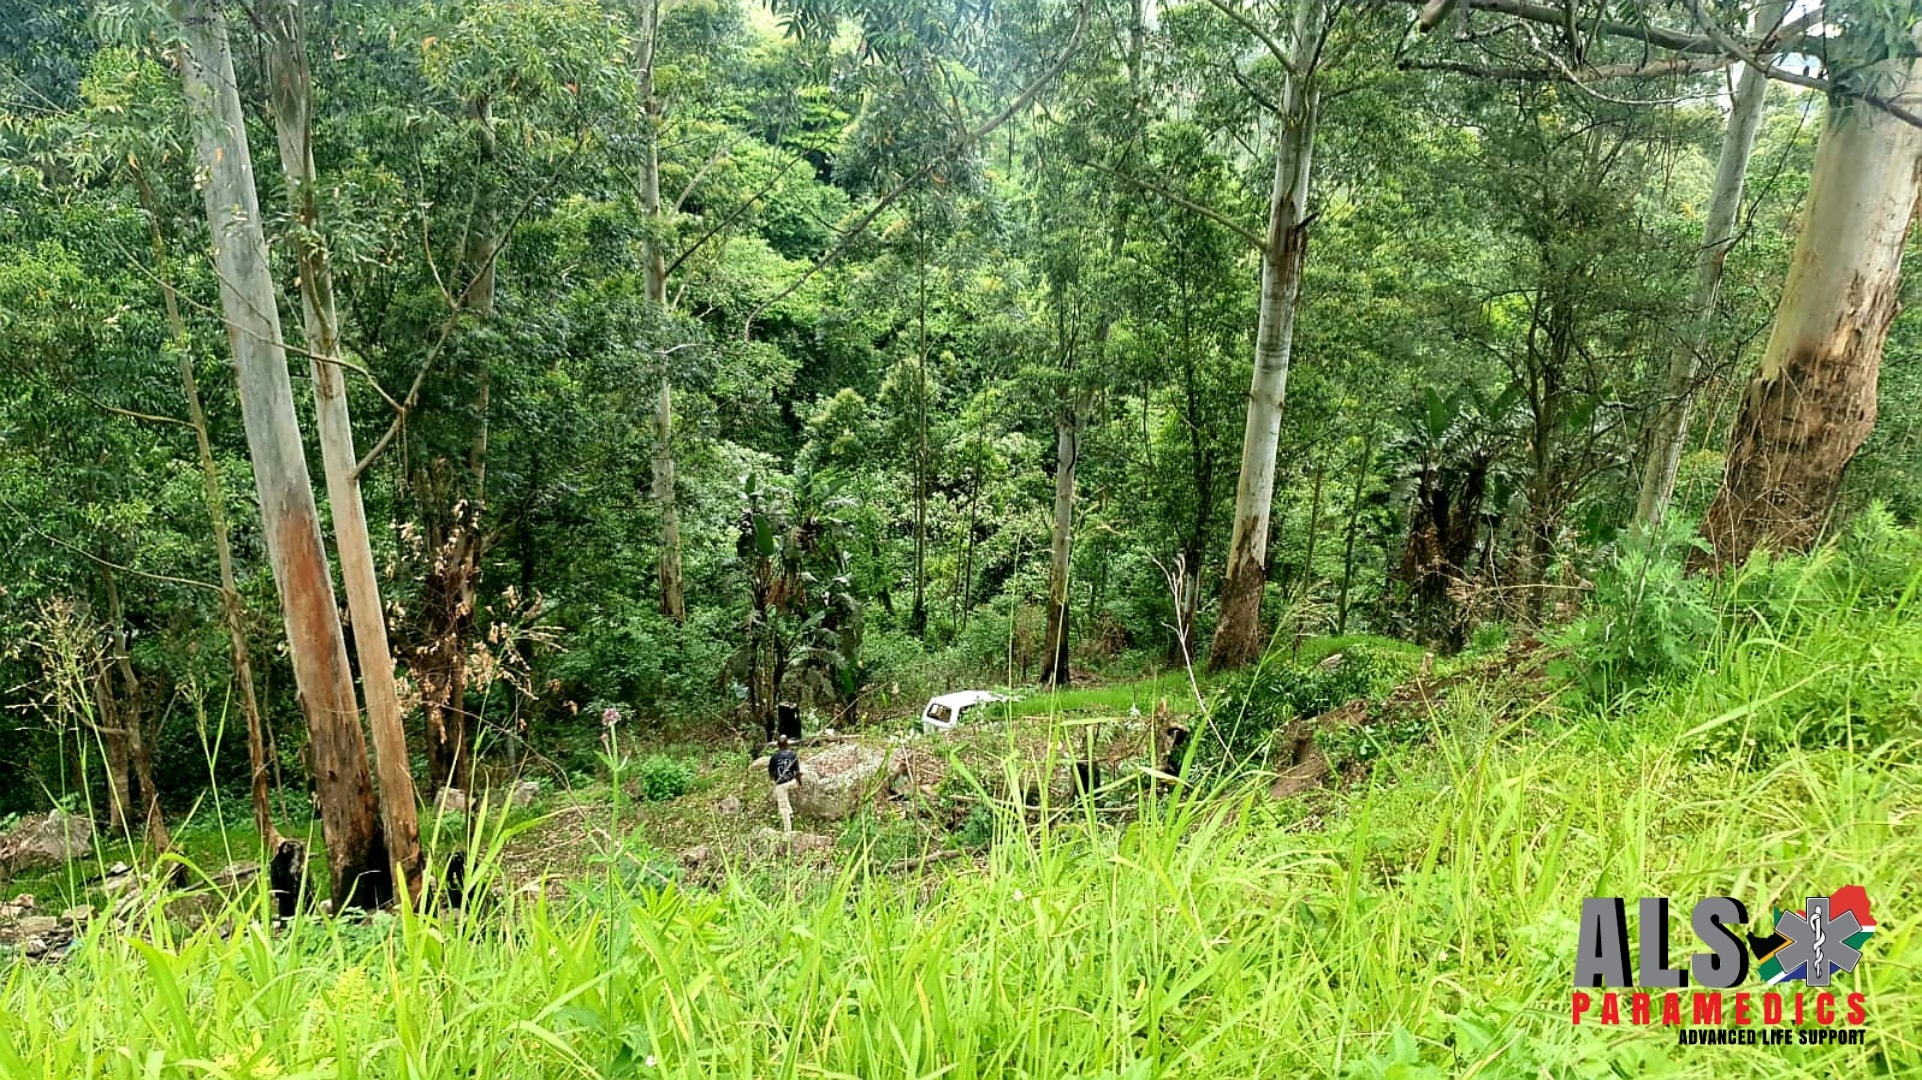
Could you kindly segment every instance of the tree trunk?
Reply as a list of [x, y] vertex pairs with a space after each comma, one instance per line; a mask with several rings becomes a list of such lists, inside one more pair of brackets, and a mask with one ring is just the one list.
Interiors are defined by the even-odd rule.
[[[250, 766], [250, 792], [256, 828], [267, 851], [276, 849], [280, 838], [272, 819], [269, 785], [270, 758], [265, 740], [265, 726], [256, 694], [245, 626], [245, 614], [234, 571], [229, 531], [217, 468], [212, 455], [209, 432], [194, 373], [192, 357], [182, 348], [179, 355], [182, 382], [196, 436], [197, 447], [220, 573], [222, 613], [228, 633], [231, 657], [247, 731]], [[171, 311], [175, 304], [170, 286], [167, 297]]]
[[[1193, 300], [1185, 284], [1180, 288], [1183, 409], [1181, 419], [1187, 436], [1193, 514], [1176, 568], [1177, 624], [1170, 661], [1185, 668], [1194, 664], [1198, 651], [1197, 623], [1211, 512], [1215, 502], [1216, 461], [1206, 436], [1208, 417], [1204, 416], [1197, 377], [1197, 356], [1193, 344], [1192, 321]], [[1143, 444], [1151, 447], [1144, 397]]]
[[1050, 577], [1044, 646], [1041, 662], [1040, 681], [1043, 686], [1060, 687], [1069, 685], [1071, 678], [1069, 659], [1069, 585], [1076, 478], [1080, 441], [1080, 430], [1084, 408], [1081, 400], [1068, 402], [1057, 419], [1057, 461], [1051, 535]]
[[[486, 538], [482, 536], [492, 375], [485, 356], [476, 359], [474, 410], [477, 419], [462, 473], [443, 459], [429, 464], [418, 482], [433, 515], [446, 515], [429, 528], [431, 563], [423, 584], [424, 641], [415, 646], [412, 668], [420, 689], [425, 715], [429, 796], [446, 787], [470, 789], [471, 752], [466, 705], [468, 637], [475, 620], [480, 562]], [[477, 186], [463, 261], [467, 283], [458, 301], [462, 309], [483, 322], [493, 318], [495, 303], [497, 258], [504, 238], [496, 233], [492, 180], [484, 175]], [[477, 169], [485, 174], [498, 155], [491, 123], [491, 103], [484, 97], [471, 102], [476, 126]]]
[[[653, 419], [652, 494], [660, 516], [660, 551], [658, 573], [661, 611], [677, 624], [686, 621], [680, 532], [676, 496], [676, 472], [673, 450], [672, 380], [664, 371]], [[664, 220], [661, 205], [658, 148], [662, 124], [662, 102], [654, 92], [653, 67], [658, 47], [659, 27], [659, 2], [645, 4], [645, 46], [641, 75], [647, 142], [642, 178], [642, 200], [647, 222], [644, 244], [645, 284], [649, 299], [664, 316], [667, 311], [666, 262], [662, 239]]]
[[384, 833], [389, 857], [409, 898], [421, 894], [421, 863], [416, 798], [376, 569], [360, 487], [350, 414], [341, 365], [342, 353], [330, 261], [320, 233], [314, 190], [317, 181], [311, 141], [311, 83], [298, 8], [290, 2], [274, 4], [263, 10], [268, 39], [267, 62], [279, 150], [295, 223], [296, 253], [304, 320], [304, 338], [312, 367], [316, 418], [339, 559], [372, 737]]
[[[1713, 322], [1725, 259], [1734, 242], [1734, 222], [1742, 201], [1745, 173], [1763, 112], [1768, 76], [1756, 68], [1743, 66], [1735, 90], [1697, 259], [1695, 288], [1690, 301], [1691, 332], [1672, 352], [1663, 391], [1651, 425], [1636, 513], [1636, 524], [1645, 530], [1657, 527], [1671, 499], [1707, 341]], [[1769, 33], [1780, 21], [1787, 7], [1779, 0], [1756, 10], [1753, 27], [1757, 38]]]
[[108, 791], [108, 818], [110, 829], [123, 832], [130, 826], [133, 795], [133, 782], [124, 721], [113, 697], [105, 662], [93, 673], [92, 682], [96, 708], [94, 728], [100, 738]]
[[1287, 79], [1265, 245], [1254, 365], [1220, 618], [1211, 647], [1209, 670], [1218, 671], [1242, 667], [1258, 656], [1262, 647], [1260, 612], [1267, 567], [1267, 547], [1277, 451], [1297, 300], [1305, 252], [1305, 215], [1318, 104], [1313, 68], [1323, 20], [1322, 0], [1298, 0], [1294, 21], [1293, 57], [1296, 73]]
[[[1539, 337], [1532, 329], [1527, 347], [1527, 394], [1531, 417], [1530, 466], [1525, 534], [1519, 567], [1516, 618], [1525, 625], [1539, 625], [1544, 608], [1548, 569], [1553, 557], [1564, 498], [1556, 438], [1563, 422], [1561, 408], [1565, 374], [1570, 372], [1575, 353], [1577, 315], [1572, 296], [1576, 290], [1558, 282], [1549, 286], [1546, 317], [1538, 320], [1548, 338], [1545, 352], [1537, 343]], [[1452, 567], [1466, 566], [1466, 550], [1460, 558], [1450, 558]]]
[[962, 630], [966, 630], [971, 614], [973, 581], [981, 482], [982, 446], [983, 440], [981, 430], [977, 426], [975, 454], [971, 472], [968, 522], [962, 573], [961, 606], [957, 625]]
[[918, 323], [916, 410], [917, 416], [917, 438], [914, 461], [915, 510], [914, 536], [913, 597], [910, 618], [910, 632], [920, 638], [926, 631], [925, 589], [926, 515], [929, 459], [927, 401], [927, 275], [925, 239], [917, 223]]
[[683, 623], [686, 617], [683, 586], [680, 533], [676, 503], [676, 469], [672, 451], [672, 382], [663, 377], [653, 418], [654, 432], [653, 482], [652, 493], [660, 512], [661, 550], [658, 571], [662, 611], [676, 623]]
[[1358, 466], [1345, 533], [1342, 576], [1339, 595], [1336, 634], [1345, 634], [1350, 604], [1350, 596], [1354, 567], [1354, 550], [1364, 490], [1374, 451], [1375, 429], [1371, 424], [1366, 434], [1360, 462]]
[[1314, 472], [1311, 497], [1311, 508], [1300, 592], [1303, 597], [1307, 597], [1315, 584], [1314, 568], [1318, 533], [1320, 528], [1323, 503], [1322, 497], [1326, 470], [1318, 464]]
[[170, 839], [159, 804], [157, 790], [153, 779], [151, 748], [142, 726], [140, 685], [132, 666], [124, 622], [124, 612], [113, 573], [103, 567], [102, 571], [108, 603], [108, 630], [111, 640], [114, 665], [125, 685], [125, 706], [120, 723], [126, 764], [131, 766], [134, 780], [138, 786], [138, 802], [151, 855], [156, 857], [170, 848]]
[[232, 348], [267, 549], [280, 597], [299, 698], [308, 724], [333, 893], [337, 905], [383, 903], [392, 887], [349, 665], [294, 407], [245, 129], [224, 19], [210, 0], [175, 0], [174, 10], [182, 28], [185, 96], [190, 107], [224, 313]]
[[[1879, 368], [1887, 332], [1897, 310], [1902, 251], [1922, 184], [1922, 131], [1862, 102], [1835, 94], [1830, 100], [1790, 269], [1760, 370], [1747, 388], [1730, 439], [1724, 479], [1702, 526], [1717, 567], [1743, 562], [1756, 547], [1780, 551], [1805, 549], [1821, 534], [1847, 466], [1872, 429], [1876, 413]], [[1922, 92], [1922, 59], [1881, 64], [1882, 86], [1911, 97]]]

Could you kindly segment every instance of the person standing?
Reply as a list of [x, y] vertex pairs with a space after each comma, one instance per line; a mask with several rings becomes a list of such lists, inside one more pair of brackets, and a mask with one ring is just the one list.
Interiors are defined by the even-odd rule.
[[770, 779], [774, 788], [775, 799], [782, 821], [783, 835], [792, 835], [792, 811], [791, 793], [801, 780], [801, 769], [798, 755], [791, 747], [790, 739], [784, 735], [779, 738], [777, 752], [770, 757], [768, 767]]

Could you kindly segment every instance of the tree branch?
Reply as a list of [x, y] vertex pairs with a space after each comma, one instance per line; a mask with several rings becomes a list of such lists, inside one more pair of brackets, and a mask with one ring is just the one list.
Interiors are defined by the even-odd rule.
[[1739, 43], [1724, 29], [1703, 11], [1700, 0], [1685, 0], [1692, 19], [1726, 54], [1758, 70], [1766, 77], [1817, 90], [1830, 95], [1838, 94], [1860, 100], [1916, 127], [1922, 128], [1922, 115], [1874, 93], [1838, 85], [1832, 81], [1804, 75], [1776, 66], [1771, 57], [1763, 56]]
[[805, 152], [794, 156], [762, 187], [737, 206], [683, 250], [664, 268], [663, 277], [670, 277], [692, 255], [714, 237], [733, 224], [751, 208], [774, 189], [791, 169], [805, 158]]
[[20, 516], [28, 529], [48, 541], [73, 552], [101, 566], [150, 580], [202, 589], [218, 593], [224, 592], [221, 586], [216, 584], [145, 571], [118, 564], [87, 551], [79, 546], [45, 531], [32, 524], [32, 520], [10, 502], [0, 502], [9, 510]]
[[1618, 79], [1642, 79], [1703, 73], [1721, 69], [1737, 62], [1734, 57], [1679, 57], [1639, 64], [1586, 65], [1569, 68], [1513, 68], [1489, 67], [1458, 61], [1402, 61], [1397, 66], [1400, 70], [1439, 71], [1502, 80], [1536, 82], [1563, 81], [1581, 83]]
[[1217, 211], [1187, 198], [1154, 182], [1101, 163], [1070, 158], [1076, 165], [1101, 171], [1199, 214], [1228, 230], [1264, 256], [1268, 254], [1268, 242], [1252, 229], [1234, 221]]
[[1227, 69], [1232, 79], [1259, 104], [1273, 115], [1279, 116], [1283, 113], [1280, 105], [1273, 98], [1258, 87], [1240, 71], [1237, 65], [1230, 59]]
[[1206, 2], [1227, 16], [1258, 39], [1291, 77], [1298, 76], [1294, 64], [1287, 52], [1273, 36], [1265, 31], [1245, 15], [1232, 7], [1224, 0], [1206, 0]]
[[[1627, 38], [1683, 53], [1712, 54], [1724, 51], [1712, 38], [1654, 26], [1642, 26], [1596, 19], [1589, 24], [1592, 31], [1610, 36]], [[1470, 10], [1487, 10], [1560, 28], [1565, 28], [1567, 15], [1563, 7], [1532, 3], [1527, 0], [1454, 0], [1466, 4]], [[1432, 31], [1454, 4], [1419, 0], [1397, 0], [1403, 3], [1426, 3], [1417, 21], [1417, 29], [1424, 33]]]

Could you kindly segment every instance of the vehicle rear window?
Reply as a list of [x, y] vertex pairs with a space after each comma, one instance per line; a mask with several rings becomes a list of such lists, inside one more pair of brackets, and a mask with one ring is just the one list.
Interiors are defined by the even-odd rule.
[[931, 704], [927, 714], [939, 722], [946, 723], [952, 722], [953, 712], [946, 704]]

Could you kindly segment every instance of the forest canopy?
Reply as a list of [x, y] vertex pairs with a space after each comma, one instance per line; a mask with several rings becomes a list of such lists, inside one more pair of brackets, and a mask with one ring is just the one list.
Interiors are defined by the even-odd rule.
[[314, 784], [338, 890], [419, 864], [416, 798], [476, 784], [474, 769], [591, 752], [605, 725], [722, 725], [758, 748], [785, 701], [838, 728], [916, 711], [931, 692], [1185, 668], [1231, 671], [1313, 636], [1373, 633], [1452, 654], [1489, 624], [1548, 634], [1628, 552], [1656, 551], [1702, 575], [1809, 548], [1864, 511], [1912, 527], [1922, 511], [1922, 338], [1902, 257], [1922, 171], [1922, 32], [1905, 4], [1463, 0], [1130, 0], [772, 0], [332, 0], [173, 0], [169, 5], [0, 0], [0, 724], [0, 814], [40, 808], [90, 784], [164, 846], [164, 815], [214, 785], [253, 791], [263, 837], [275, 835], [265, 790]]

